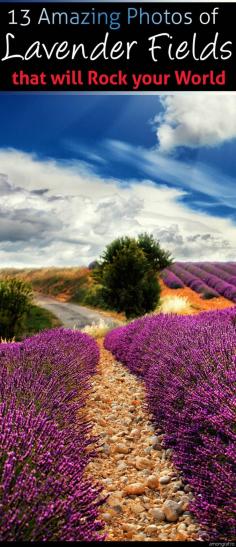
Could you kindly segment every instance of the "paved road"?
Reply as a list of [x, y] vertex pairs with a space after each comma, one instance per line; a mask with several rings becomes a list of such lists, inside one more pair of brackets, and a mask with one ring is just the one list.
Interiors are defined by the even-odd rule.
[[37, 295], [35, 299], [36, 303], [40, 306], [52, 312], [56, 316], [57, 316], [64, 326], [70, 328], [82, 328], [93, 323], [98, 324], [102, 318], [109, 326], [114, 327], [122, 323], [110, 317], [102, 315], [98, 312], [82, 306], [76, 304], [70, 303], [65, 303], [61, 302], [49, 297], [41, 295]]

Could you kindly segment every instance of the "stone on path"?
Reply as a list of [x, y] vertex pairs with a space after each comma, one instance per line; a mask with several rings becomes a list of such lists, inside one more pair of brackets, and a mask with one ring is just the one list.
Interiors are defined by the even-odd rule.
[[147, 480], [147, 486], [151, 489], [155, 490], [159, 489], [159, 476], [157, 475], [150, 475]]
[[108, 497], [100, 512], [100, 516], [104, 523], [108, 541], [191, 541], [196, 539], [199, 528], [188, 510], [188, 504], [192, 495], [188, 486], [184, 486], [162, 444], [164, 436], [161, 431], [156, 435], [151, 419], [143, 404], [145, 400], [145, 392], [142, 380], [133, 375], [122, 365], [114, 360], [111, 354], [101, 346], [101, 358], [98, 372], [92, 379], [92, 391], [88, 405], [88, 417], [94, 425], [92, 432], [100, 437], [100, 447], [95, 458], [89, 463], [87, 473], [103, 486], [103, 494]]
[[145, 484], [139, 483], [134, 483], [125, 487], [124, 491], [126, 495], [140, 495], [145, 493], [146, 489], [146, 488]]
[[180, 515], [182, 512], [182, 511], [178, 503], [172, 500], [166, 500], [163, 506], [163, 511], [168, 522], [174, 522], [178, 520]]

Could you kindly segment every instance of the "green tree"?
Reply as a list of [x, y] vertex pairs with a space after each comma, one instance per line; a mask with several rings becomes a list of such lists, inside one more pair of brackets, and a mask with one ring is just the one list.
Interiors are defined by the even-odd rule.
[[145, 232], [138, 235], [138, 246], [142, 249], [152, 268], [157, 272], [158, 272], [169, 266], [172, 262], [171, 253], [161, 248], [159, 241], [155, 240], [154, 236]]
[[[141, 234], [138, 239], [127, 237], [122, 237], [115, 240], [110, 244], [106, 248], [97, 267], [94, 271], [94, 276], [102, 287], [102, 296], [107, 306], [119, 312], [125, 312], [127, 318], [135, 317], [154, 310], [158, 304], [160, 293], [160, 288], [157, 275], [161, 264], [167, 265], [168, 258], [155, 240], [147, 234]], [[161, 250], [161, 259], [158, 262], [157, 251]]]
[[0, 337], [8, 339], [12, 339], [13, 337], [18, 336], [22, 333], [23, 325], [26, 314], [30, 308], [32, 296], [32, 291], [30, 285], [19, 279], [15, 278], [0, 279]]

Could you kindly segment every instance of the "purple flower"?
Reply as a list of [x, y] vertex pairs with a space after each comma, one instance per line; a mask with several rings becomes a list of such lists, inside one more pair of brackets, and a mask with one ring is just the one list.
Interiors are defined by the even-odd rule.
[[236, 303], [236, 263], [217, 263], [201, 262], [197, 263], [185, 262], [186, 263], [176, 262], [168, 268], [163, 271], [161, 275], [166, 285], [171, 288], [180, 288], [186, 285], [196, 292], [202, 295], [203, 298], [212, 298], [220, 295]]
[[99, 351], [95, 341], [85, 334], [65, 329], [55, 329], [27, 339], [21, 343], [0, 345], [0, 487], [0, 541], [73, 541], [95, 541], [104, 539], [100, 532], [102, 525], [98, 517], [98, 507], [102, 502], [100, 498], [101, 488], [85, 477], [86, 466], [95, 452], [93, 446], [95, 440], [91, 434], [91, 425], [87, 420], [83, 410], [90, 385], [90, 376], [95, 373], [99, 357]]
[[236, 375], [236, 308], [230, 308], [222, 311], [206, 312], [192, 316], [181, 316], [155, 315], [140, 319], [107, 334], [105, 342], [106, 347], [133, 372], [144, 378], [146, 385], [149, 408], [157, 427], [165, 433], [165, 446], [173, 449], [173, 461], [194, 493], [194, 499], [191, 503], [191, 509], [210, 539], [229, 540], [235, 539], [236, 493], [236, 453], [235, 449], [236, 437], [235, 427], [236, 407], [235, 385]]
[[167, 286], [170, 288], [176, 289], [180, 288], [184, 288], [184, 284], [181, 280], [180, 278], [167, 268], [162, 272], [161, 276], [166, 286]]

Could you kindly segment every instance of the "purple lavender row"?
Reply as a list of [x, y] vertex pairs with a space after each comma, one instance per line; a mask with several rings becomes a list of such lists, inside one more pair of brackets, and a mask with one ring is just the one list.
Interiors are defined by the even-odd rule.
[[207, 272], [198, 266], [192, 263], [185, 263], [183, 267], [189, 272], [197, 277], [203, 281], [206, 285], [210, 287], [222, 296], [236, 303], [236, 287], [213, 274]]
[[236, 339], [235, 323], [236, 319], [236, 310], [232, 308], [223, 311], [207, 312], [193, 316], [179, 316], [157, 315], [136, 320], [125, 327], [120, 327], [106, 335], [105, 346], [134, 373], [143, 377], [146, 383], [149, 407], [158, 430], [165, 433], [165, 446], [173, 449], [173, 460], [185, 481], [189, 484], [194, 495], [190, 508], [200, 524], [206, 539], [229, 541], [235, 539], [236, 502], [235, 498], [236, 484], [235, 466], [236, 462], [235, 443], [235, 401], [236, 359], [235, 355]]
[[84, 471], [92, 456], [94, 439], [91, 434], [91, 424], [86, 421], [83, 409], [88, 391], [90, 377], [95, 372], [99, 357], [99, 350], [94, 340], [81, 332], [62, 329], [55, 329], [30, 338], [20, 343], [0, 345], [0, 483], [1, 489], [0, 500], [0, 541], [96, 541], [104, 538], [100, 535], [101, 524], [98, 519], [98, 513], [100, 488], [84, 478]]
[[161, 276], [166, 286], [173, 289], [184, 288], [184, 284], [181, 280], [180, 278], [167, 268], [161, 273]]
[[230, 262], [225, 263], [219, 262], [221, 263], [216, 263], [214, 264], [222, 270], [228, 273], [233, 276], [236, 276], [236, 263]]
[[221, 280], [225, 281], [232, 285], [236, 286], [236, 275], [233, 275], [229, 273], [220, 267], [220, 265], [216, 265], [211, 263], [204, 262], [195, 264], [203, 270], [216, 276]]
[[182, 280], [184, 284], [196, 292], [200, 294], [205, 298], [209, 298], [218, 297], [219, 295], [217, 291], [211, 288], [201, 279], [197, 276], [190, 272], [185, 269], [185, 264], [175, 263], [169, 269]]

